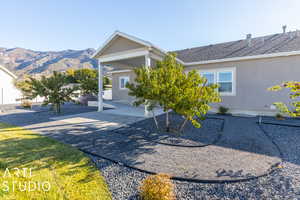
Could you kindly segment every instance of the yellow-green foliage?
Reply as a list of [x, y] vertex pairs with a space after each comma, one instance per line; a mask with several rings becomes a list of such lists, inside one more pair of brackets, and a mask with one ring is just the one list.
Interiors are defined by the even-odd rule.
[[[200, 121], [196, 119], [196, 115], [199, 118], [203, 118], [211, 108], [209, 104], [220, 102], [221, 99], [217, 90], [218, 85], [214, 84], [207, 84], [207, 79], [203, 77], [195, 70], [185, 73], [183, 65], [177, 62], [175, 54], [168, 54], [162, 61], [158, 61], [155, 67], [148, 68], [144, 67], [136, 68], [134, 71], [136, 75], [135, 82], [127, 85], [129, 89], [129, 95], [136, 97], [135, 105], [139, 105], [149, 101], [157, 103], [165, 112], [171, 110], [185, 117], [185, 119], [190, 120], [195, 127], [200, 128], [201, 126]], [[185, 123], [181, 126], [182, 128]]]
[[32, 104], [30, 101], [26, 100], [24, 100], [23, 102], [22, 100], [21, 106], [24, 108], [31, 108]]
[[300, 82], [292, 81], [287, 81], [289, 82], [285, 82], [280, 85], [277, 85], [270, 88], [267, 90], [273, 91], [277, 91], [281, 90], [285, 88], [290, 90], [289, 97], [292, 101], [290, 104], [290, 109], [288, 106], [281, 102], [275, 102], [274, 104], [280, 112], [285, 113], [291, 116], [292, 117], [299, 117], [300, 115], [300, 101], [295, 100], [300, 97]]
[[159, 174], [155, 175], [151, 175], [146, 178], [142, 183], [140, 187], [140, 194], [142, 199], [145, 200], [174, 200], [175, 198], [174, 190], [174, 186], [171, 180], [170, 181], [170, 176], [166, 174]]
[[[111, 199], [111, 196], [102, 176], [97, 168], [93, 165], [88, 157], [74, 148], [28, 130], [0, 123], [0, 200], [41, 200], [102, 200]], [[29, 181], [33, 182], [42, 184], [49, 182], [51, 187], [49, 191], [38, 189], [30, 191], [28, 185]], [[29, 175], [28, 170], [25, 177], [23, 173], [17, 175], [15, 168], [21, 170], [25, 168], [29, 169], [32, 168], [32, 176]], [[27, 186], [25, 191], [20, 191], [19, 184], [23, 187], [27, 182]], [[10, 187], [7, 192], [6, 181]], [[7, 169], [11, 172], [11, 176], [8, 176]], [[13, 181], [16, 181], [15, 188], [13, 188]]]

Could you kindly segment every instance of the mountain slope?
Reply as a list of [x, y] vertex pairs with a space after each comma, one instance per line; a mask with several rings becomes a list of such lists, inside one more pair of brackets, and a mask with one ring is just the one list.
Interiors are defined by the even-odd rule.
[[94, 49], [76, 50], [52, 51], [35, 51], [27, 49], [21, 48], [15, 48], [9, 49], [0, 47], [0, 64], [6, 67], [17, 75], [30, 74], [48, 74], [53, 72], [51, 71], [64, 71], [69, 68], [75, 68], [73, 69], [84, 68], [97, 68], [97, 60], [89, 58], [95, 51]]

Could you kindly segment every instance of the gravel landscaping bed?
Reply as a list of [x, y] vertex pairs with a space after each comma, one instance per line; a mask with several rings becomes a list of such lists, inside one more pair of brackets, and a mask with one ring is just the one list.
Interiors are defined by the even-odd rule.
[[[161, 144], [178, 146], [195, 147], [208, 146], [206, 145], [214, 144], [220, 139], [224, 125], [224, 119], [220, 118], [208, 118], [204, 120], [200, 120], [202, 127], [200, 128], [196, 128], [190, 123], [192, 122], [187, 122], [186, 126], [184, 129], [183, 133], [165, 132], [165, 114], [157, 116], [157, 120], [160, 128], [158, 131], [152, 118], [144, 120], [138, 122], [125, 127], [120, 128], [114, 131], [119, 134], [131, 136], [135, 135], [139, 135], [148, 140]], [[172, 128], [178, 129], [181, 123], [184, 119], [180, 116], [172, 113], [170, 116], [170, 123]]]
[[[265, 177], [263, 177], [246, 182], [223, 184], [213, 184], [195, 183], [180, 181], [174, 181], [176, 195], [178, 200], [213, 199], [255, 199], [259, 200], [264, 199], [300, 199], [300, 190], [291, 184], [291, 177], [286, 177], [286, 168], [275, 172]], [[114, 200], [123, 200], [125, 199], [134, 200], [138, 199], [138, 188], [144, 178], [149, 175], [123, 166], [119, 164], [113, 163], [107, 160], [91, 156], [96, 165], [104, 176], [112, 194]], [[291, 168], [288, 173], [292, 173]]]
[[[79, 146], [86, 151], [90, 152], [126, 165], [135, 168], [153, 173], [167, 173], [178, 179], [192, 180], [198, 182], [228, 182], [242, 180], [246, 180], [269, 173], [281, 162], [279, 150], [260, 129], [257, 124], [257, 118], [244, 118], [224, 116], [225, 124], [224, 131], [220, 140], [214, 145], [199, 148], [191, 148], [181, 147], [159, 144], [145, 138], [143, 133], [133, 132], [130, 125], [122, 129], [124, 134], [117, 133], [114, 131], [101, 132], [92, 138], [92, 144], [90, 141], [83, 143], [90, 138], [83, 136], [81, 140], [72, 139], [72, 132], [65, 136], [66, 138], [62, 140], [75, 146]], [[79, 140], [82, 145], [75, 145]]]
[[262, 117], [261, 120], [262, 123], [265, 124], [275, 125], [290, 126], [300, 127], [300, 118], [287, 118], [289, 117], [282, 119], [284, 120], [279, 120], [273, 117]]
[[[300, 128], [296, 128], [268, 125], [263, 125], [264, 129], [275, 143], [279, 145], [283, 154], [283, 159], [282, 168], [277, 169], [272, 173], [266, 176], [244, 182], [223, 184], [212, 184], [194, 183], [179, 181], [172, 181], [175, 185], [177, 199], [181, 200], [204, 199], [255, 199], [259, 200], [264, 199], [288, 199], [300, 199], [300, 132]], [[146, 174], [100, 158], [92, 156], [92, 158], [106, 179], [112, 193], [114, 199], [118, 200], [125, 199], [138, 199], [138, 187], [142, 180], [149, 174]]]

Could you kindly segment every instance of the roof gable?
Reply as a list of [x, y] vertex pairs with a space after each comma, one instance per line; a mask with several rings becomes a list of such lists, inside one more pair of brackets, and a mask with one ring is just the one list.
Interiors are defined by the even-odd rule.
[[[96, 52], [92, 57], [94, 58], [98, 58], [99, 57], [105, 53], [112, 53], [115, 51], [122, 51], [137, 48], [145, 47], [149, 47], [149, 49], [152, 45], [151, 43], [140, 39], [130, 35], [117, 31], [114, 34], [109, 37], [106, 41]], [[122, 45], [117, 45], [117, 43], [121, 44]]]

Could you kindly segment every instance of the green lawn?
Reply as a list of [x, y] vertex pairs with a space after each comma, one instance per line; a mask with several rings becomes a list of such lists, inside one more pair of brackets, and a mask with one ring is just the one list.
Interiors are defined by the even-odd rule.
[[[15, 199], [19, 200], [38, 199], [52, 199], [50, 200], [61, 199], [80, 200], [111, 199], [111, 195], [105, 182], [99, 171], [88, 158], [81, 152], [67, 145], [65, 145], [54, 140], [40, 135], [31, 131], [16, 127], [0, 123], [0, 199]], [[30, 176], [30, 172], [30, 167], [32, 171]]]

